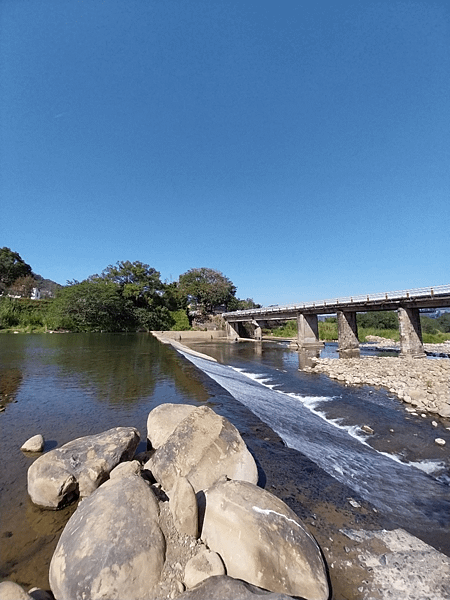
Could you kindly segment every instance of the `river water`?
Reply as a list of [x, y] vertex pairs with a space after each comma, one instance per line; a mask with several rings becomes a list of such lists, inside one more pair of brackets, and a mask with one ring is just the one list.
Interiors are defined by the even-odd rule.
[[[47, 587], [48, 564], [60, 533], [74, 506], [55, 512], [42, 510], [32, 505], [26, 491], [26, 472], [35, 457], [20, 452], [23, 441], [40, 432], [46, 440], [46, 451], [81, 436], [120, 426], [135, 426], [141, 434], [140, 451], [145, 449], [147, 415], [152, 408], [164, 402], [207, 404], [231, 420], [242, 433], [266, 475], [266, 484], [303, 517], [314, 516], [326, 499], [336, 510], [347, 511], [349, 497], [363, 508], [355, 519], [366, 525], [375, 519], [392, 527], [403, 527], [450, 556], [450, 440], [449, 421], [407, 414], [404, 405], [384, 391], [364, 386], [349, 388], [322, 376], [299, 371], [299, 355], [282, 342], [193, 344], [195, 350], [215, 357], [218, 363], [178, 352], [146, 334], [115, 335], [109, 334], [0, 335], [0, 394], [5, 411], [1, 412], [1, 463], [0, 480], [1, 506], [0, 538], [2, 547], [0, 575], [25, 585]], [[368, 424], [376, 433], [368, 436], [360, 428]], [[446, 439], [444, 448], [433, 443], [437, 436]], [[332, 345], [325, 352], [333, 354]]]

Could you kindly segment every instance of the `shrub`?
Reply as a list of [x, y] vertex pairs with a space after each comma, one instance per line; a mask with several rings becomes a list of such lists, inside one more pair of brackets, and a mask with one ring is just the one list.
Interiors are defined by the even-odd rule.
[[191, 329], [188, 317], [185, 310], [179, 310], [175, 311], [171, 311], [170, 315], [174, 321], [174, 323], [171, 328], [171, 330], [176, 331], [185, 331]]

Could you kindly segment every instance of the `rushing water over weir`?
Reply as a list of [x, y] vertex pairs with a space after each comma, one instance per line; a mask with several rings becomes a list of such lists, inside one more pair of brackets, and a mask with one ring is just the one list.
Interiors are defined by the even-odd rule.
[[368, 445], [360, 428], [340, 426], [339, 420], [328, 420], [318, 407], [332, 401], [331, 397], [313, 396], [283, 391], [276, 387], [282, 386], [283, 372], [270, 373], [265, 365], [264, 374], [252, 373], [245, 369], [232, 367], [184, 353], [185, 357], [218, 383], [278, 433], [288, 446], [301, 452], [332, 476], [378, 508], [392, 516], [402, 524], [412, 520], [426, 528], [430, 526], [448, 528], [450, 519], [449, 486], [445, 480], [438, 479], [423, 471], [438, 469], [443, 463], [426, 461], [417, 463], [403, 462], [395, 455], [378, 451]]

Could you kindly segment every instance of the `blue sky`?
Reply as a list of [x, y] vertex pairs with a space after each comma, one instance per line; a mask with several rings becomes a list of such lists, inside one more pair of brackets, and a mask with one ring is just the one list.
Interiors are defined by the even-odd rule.
[[175, 280], [190, 268], [207, 267], [220, 270], [236, 284], [239, 298], [251, 297], [263, 304], [284, 303], [450, 283], [450, 3], [446, 0], [287, 1], [278, 0], [0, 0], [0, 244], [18, 252], [35, 272], [61, 283], [83, 279], [121, 260], [141, 261], [159, 270], [163, 280]]

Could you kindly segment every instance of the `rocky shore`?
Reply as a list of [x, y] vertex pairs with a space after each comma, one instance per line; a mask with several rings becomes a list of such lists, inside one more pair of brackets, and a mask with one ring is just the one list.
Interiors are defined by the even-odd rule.
[[434, 360], [426, 359], [406, 359], [395, 357], [364, 357], [343, 360], [329, 359], [313, 359], [313, 366], [304, 368], [309, 372], [322, 373], [347, 385], [367, 385], [386, 388], [404, 402], [410, 404], [413, 409], [438, 415], [445, 418], [450, 418], [450, 360], [438, 358]]
[[102, 600], [159, 600], [179, 598], [202, 600], [250, 600], [268, 591], [267, 597], [276, 600], [287, 600], [293, 596], [311, 600], [328, 600], [330, 592], [326, 561], [318, 543], [299, 517], [279, 498], [257, 485], [261, 476], [254, 458], [237, 429], [229, 421], [206, 406], [163, 404], [153, 409], [148, 416], [147, 441], [152, 450], [134, 455], [141, 437], [134, 427], [117, 427], [99, 434], [79, 438], [37, 457], [28, 470], [28, 492], [33, 503], [45, 509], [55, 509], [79, 499], [80, 503], [63, 530], [50, 563], [49, 578], [51, 591], [34, 589], [27, 593], [13, 581], [0, 582], [0, 600]]
[[[387, 350], [400, 351], [400, 343], [391, 339], [378, 336], [372, 336], [368, 335], [366, 338], [366, 342], [360, 345], [361, 348], [366, 348], [377, 349], [386, 351]], [[432, 344], [430, 343], [423, 343], [424, 349], [427, 355], [438, 356], [445, 358], [446, 357], [450, 357], [450, 339], [445, 342]]]

